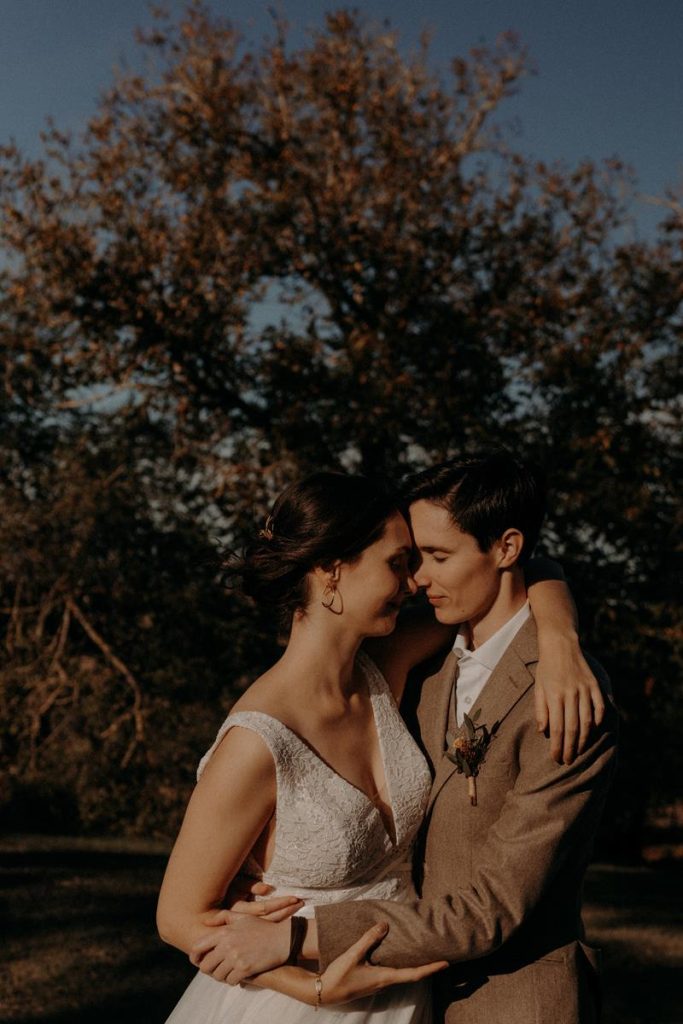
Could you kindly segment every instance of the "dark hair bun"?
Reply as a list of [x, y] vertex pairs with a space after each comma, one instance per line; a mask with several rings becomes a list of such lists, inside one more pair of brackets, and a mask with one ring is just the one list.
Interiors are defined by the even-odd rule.
[[288, 627], [296, 610], [307, 607], [307, 576], [314, 568], [333, 564], [336, 560], [353, 561], [382, 535], [387, 520], [398, 508], [397, 499], [382, 482], [355, 475], [332, 472], [317, 472], [287, 487], [276, 500], [264, 528], [256, 539], [248, 545], [238, 569], [242, 577], [244, 592], [262, 605], [277, 610], [281, 626]]

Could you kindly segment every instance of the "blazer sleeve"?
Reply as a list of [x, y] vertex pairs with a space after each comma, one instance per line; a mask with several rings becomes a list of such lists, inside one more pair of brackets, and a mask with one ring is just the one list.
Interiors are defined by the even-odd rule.
[[531, 913], [566, 860], [590, 848], [603, 810], [615, 763], [617, 715], [609, 703], [605, 721], [590, 746], [569, 766], [558, 766], [549, 755], [548, 742], [531, 720], [524, 723], [519, 750], [520, 771], [513, 787], [506, 796], [500, 816], [487, 833], [486, 840], [474, 854], [476, 864], [471, 884], [435, 898], [401, 903], [389, 901], [359, 901], [328, 905], [315, 908], [321, 970], [381, 919], [390, 923], [388, 935], [372, 954], [372, 963], [396, 967], [413, 966], [439, 960], [461, 962], [488, 955], [508, 940]]

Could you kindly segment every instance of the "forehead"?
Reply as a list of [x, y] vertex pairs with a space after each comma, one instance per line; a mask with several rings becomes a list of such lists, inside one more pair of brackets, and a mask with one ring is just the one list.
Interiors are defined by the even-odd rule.
[[415, 542], [418, 547], [438, 547], [451, 544], [468, 536], [455, 525], [446, 509], [430, 501], [422, 499], [412, 504], [409, 511], [411, 525]]
[[379, 542], [377, 542], [393, 548], [400, 547], [412, 547], [412, 540], [409, 528], [403, 515], [396, 511], [387, 521], [384, 532]]

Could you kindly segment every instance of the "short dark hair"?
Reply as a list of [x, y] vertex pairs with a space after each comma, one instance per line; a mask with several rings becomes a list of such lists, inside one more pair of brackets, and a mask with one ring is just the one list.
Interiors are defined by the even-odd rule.
[[482, 552], [488, 551], [496, 540], [510, 527], [522, 532], [524, 541], [519, 563], [523, 564], [529, 559], [537, 542], [545, 512], [546, 497], [544, 480], [540, 470], [503, 449], [496, 449], [451, 459], [412, 476], [406, 481], [402, 496], [406, 504], [426, 500], [443, 507], [460, 530], [473, 536]]
[[295, 611], [306, 607], [308, 600], [307, 576], [314, 568], [331, 566], [337, 560], [352, 562], [358, 559], [363, 551], [383, 535], [388, 519], [400, 510], [397, 495], [383, 481], [356, 475], [324, 471], [315, 473], [288, 486], [276, 499], [266, 523], [266, 528], [248, 545], [240, 562], [234, 569], [242, 578], [244, 592], [263, 606], [270, 607], [277, 613], [281, 629], [289, 628]]

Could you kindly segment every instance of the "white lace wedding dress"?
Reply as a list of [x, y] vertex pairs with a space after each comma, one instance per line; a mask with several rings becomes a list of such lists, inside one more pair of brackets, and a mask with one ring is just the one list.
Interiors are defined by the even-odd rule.
[[[307, 902], [301, 914], [313, 917], [315, 904], [370, 898], [403, 900], [411, 897], [411, 848], [426, 808], [431, 782], [428, 766], [403, 723], [387, 683], [370, 658], [361, 652], [357, 658], [369, 689], [382, 756], [392, 812], [394, 836], [390, 836], [378, 809], [363, 792], [340, 776], [280, 721], [262, 712], [237, 712], [226, 718], [216, 740], [199, 765], [198, 777], [226, 732], [233, 726], [247, 727], [260, 735], [271, 751], [276, 766], [277, 798], [274, 855], [265, 874], [251, 858], [245, 869], [273, 886], [276, 894], [296, 894]], [[428, 981], [389, 988], [373, 996], [320, 1010], [273, 991], [247, 986], [233, 987], [198, 972], [168, 1019], [169, 1024], [323, 1024], [333, 1021], [348, 1024], [428, 1024], [432, 1016]]]

